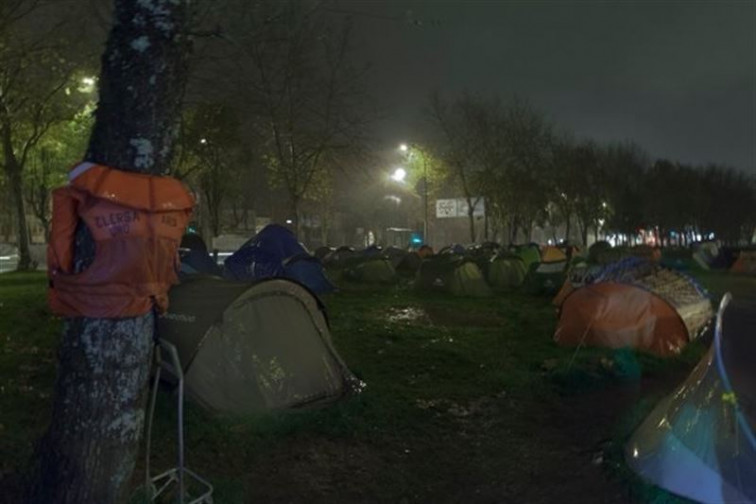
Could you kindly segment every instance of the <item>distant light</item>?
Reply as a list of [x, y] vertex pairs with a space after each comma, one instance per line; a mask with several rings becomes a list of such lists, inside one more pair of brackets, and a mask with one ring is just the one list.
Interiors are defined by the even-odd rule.
[[291, 224], [293, 223], [292, 219], [286, 219], [286, 224]]
[[635, 448], [633, 448], [633, 456], [634, 458], [638, 458], [639, 454], [637, 447]]
[[713, 240], [715, 239], [715, 235], [713, 232], [709, 234], [708, 238], [709, 240]]
[[200, 144], [207, 144], [207, 139], [205, 138], [201, 138], [200, 140]]
[[403, 152], [407, 152], [408, 150], [408, 145], [404, 143], [403, 143], [399, 145], [399, 150]]
[[406, 172], [403, 168], [399, 167], [394, 172], [391, 176], [392, 179], [398, 182], [403, 182], [405, 178], [407, 173]]
[[96, 79], [93, 77], [83, 77], [80, 81], [81, 86], [76, 89], [82, 93], [89, 93], [94, 91], [96, 84]]
[[607, 208], [607, 202], [602, 202], [602, 206], [604, 209]]
[[418, 244], [422, 243], [422, 239], [418, 237], [415, 237], [411, 239], [412, 243]]

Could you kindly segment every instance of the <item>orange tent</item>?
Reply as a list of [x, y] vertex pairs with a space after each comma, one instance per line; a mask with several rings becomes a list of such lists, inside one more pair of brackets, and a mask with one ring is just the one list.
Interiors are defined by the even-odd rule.
[[635, 259], [617, 263], [600, 276], [601, 280], [588, 282], [582, 286], [571, 285], [564, 287], [557, 297], [561, 304], [560, 317], [554, 337], [555, 342], [564, 345], [578, 346], [583, 345], [614, 348], [629, 347], [663, 356], [678, 354], [688, 341], [692, 340], [709, 321], [713, 315], [710, 301], [703, 291], [689, 278], [677, 272], [664, 269], [645, 261]]
[[730, 271], [735, 273], [756, 274], [756, 251], [741, 251], [738, 255], [738, 257], [730, 268]]
[[559, 321], [554, 338], [557, 343], [569, 346], [583, 345], [616, 348], [629, 347], [650, 352], [663, 357], [678, 354], [688, 341], [688, 332], [684, 323], [674, 308], [661, 298], [637, 286], [607, 282], [588, 285], [575, 291], [564, 300]]
[[541, 262], [546, 263], [566, 261], [567, 257], [565, 253], [557, 247], [553, 246], [545, 246], [541, 252]]

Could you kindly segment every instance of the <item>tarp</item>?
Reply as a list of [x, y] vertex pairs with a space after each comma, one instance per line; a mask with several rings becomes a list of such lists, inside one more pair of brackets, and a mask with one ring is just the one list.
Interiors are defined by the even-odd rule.
[[753, 365], [753, 357], [756, 353], [756, 339], [752, 333], [756, 323], [756, 305], [751, 301], [732, 301], [728, 294], [723, 298], [718, 315], [714, 342], [707, 353], [684, 383], [658, 405], [635, 432], [626, 446], [626, 459], [629, 466], [643, 478], [671, 492], [699, 502], [712, 504], [756, 502], [756, 388], [756, 369]]
[[170, 310], [159, 319], [158, 331], [160, 336], [176, 345], [185, 373], [187, 396], [211, 411], [229, 414], [240, 414], [323, 405], [339, 399], [352, 391], [357, 381], [340, 358], [331, 342], [326, 316], [316, 297], [298, 283], [284, 279], [271, 279], [252, 284], [248, 284], [207, 277], [195, 277], [170, 290]]
[[319, 261], [308, 253], [304, 246], [299, 243], [291, 231], [281, 225], [271, 224], [262, 229], [258, 234], [247, 242], [224, 262], [226, 275], [229, 279], [248, 281], [277, 277], [285, 277], [301, 282], [314, 292], [323, 293], [334, 290], [333, 286], [327, 278]]
[[264, 228], [256, 235], [245, 243], [233, 254], [226, 259], [224, 263], [226, 271], [231, 278], [239, 280], [251, 280], [283, 276], [283, 263], [286, 259], [294, 256], [308, 253], [304, 246], [299, 243], [291, 231], [281, 225], [271, 224]]

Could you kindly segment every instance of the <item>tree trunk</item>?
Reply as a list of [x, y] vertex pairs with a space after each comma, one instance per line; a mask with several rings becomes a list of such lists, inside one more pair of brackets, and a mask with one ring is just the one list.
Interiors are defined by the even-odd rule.
[[566, 227], [565, 232], [565, 238], [564, 238], [566, 242], [569, 242], [569, 240], [571, 229], [571, 215], [569, 212], [566, 216], [565, 222]]
[[[52, 422], [37, 448], [35, 465], [28, 489], [28, 502], [34, 504], [105, 504], [125, 502], [142, 431], [148, 379], [153, 343], [154, 315], [149, 313], [142, 316], [118, 319], [79, 318], [66, 321], [59, 353], [59, 365], [54, 396]], [[116, 0], [113, 24], [102, 59], [100, 99], [86, 160], [125, 170], [157, 174], [167, 173], [172, 155], [172, 143], [185, 82], [188, 42], [183, 32], [188, 7], [184, 0], [154, 0], [150, 1]], [[78, 257], [87, 246], [78, 243]]]
[[476, 243], [475, 222], [474, 213], [474, 209], [470, 204], [468, 210], [468, 214], [470, 233], [470, 237], [471, 243]]
[[14, 215], [16, 222], [16, 229], [17, 246], [19, 253], [19, 257], [17, 270], [22, 271], [31, 269], [31, 259], [29, 241], [29, 234], [26, 220], [26, 216], [23, 193], [23, 183], [20, 169], [12, 155], [6, 154], [6, 165], [9, 182], [10, 190], [14, 206]]
[[297, 238], [300, 242], [304, 240], [303, 228], [300, 216], [301, 208], [301, 202], [299, 197], [292, 196], [291, 201], [291, 210], [293, 214], [295, 231]]

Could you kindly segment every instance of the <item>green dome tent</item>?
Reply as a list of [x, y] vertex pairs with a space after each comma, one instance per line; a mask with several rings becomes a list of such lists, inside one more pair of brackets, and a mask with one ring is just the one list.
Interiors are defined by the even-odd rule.
[[473, 261], [459, 256], [451, 255], [444, 255], [427, 259], [423, 261], [417, 274], [414, 287], [419, 290], [447, 292], [457, 296], [487, 297], [491, 295], [491, 290], [486, 283], [480, 270]]
[[524, 264], [527, 272], [529, 271], [532, 265], [541, 262], [541, 257], [539, 249], [534, 245], [523, 245], [516, 248], [516, 254], [520, 257]]
[[510, 254], [505, 254], [492, 258], [486, 272], [486, 279], [491, 287], [502, 289], [517, 287], [521, 286], [525, 281], [527, 270], [523, 261], [518, 255]]
[[298, 283], [280, 278], [264, 280], [254, 284], [233, 282], [213, 277], [195, 277], [171, 289], [169, 310], [158, 321], [158, 334], [176, 347], [184, 369], [187, 395], [206, 409], [224, 414], [246, 414], [264, 411], [290, 409], [331, 403], [350, 393], [358, 382], [341, 359], [332, 344], [326, 316], [316, 297]]
[[360, 283], [377, 284], [386, 284], [396, 282], [396, 271], [390, 260], [382, 256], [358, 256], [348, 260], [343, 273], [343, 278]]

